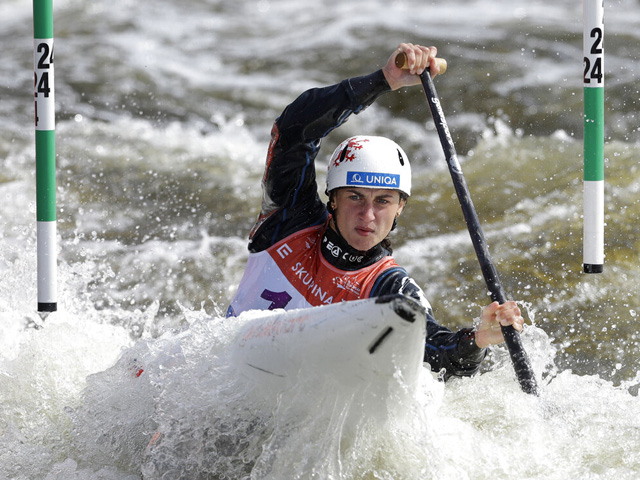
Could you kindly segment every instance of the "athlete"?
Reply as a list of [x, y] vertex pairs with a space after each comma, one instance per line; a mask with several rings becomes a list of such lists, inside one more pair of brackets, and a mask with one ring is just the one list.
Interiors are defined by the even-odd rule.
[[[422, 290], [403, 268], [396, 263], [387, 237], [404, 209], [411, 192], [411, 171], [409, 161], [403, 149], [390, 139], [374, 136], [349, 137], [334, 150], [329, 162], [326, 181], [327, 204], [319, 197], [315, 173], [315, 162], [322, 139], [354, 114], [358, 114], [386, 92], [422, 83], [419, 76], [427, 67], [433, 77], [439, 73], [436, 48], [401, 42], [382, 69], [368, 75], [347, 79], [335, 85], [307, 90], [285, 109], [273, 125], [262, 184], [263, 196], [261, 212], [250, 234], [248, 263], [243, 277], [227, 311], [227, 316], [234, 316], [251, 309], [302, 308], [391, 294], [404, 294], [418, 301], [425, 307], [427, 328], [424, 359], [434, 371], [443, 372], [443, 378], [472, 375], [477, 372], [489, 346], [504, 342], [500, 325], [512, 325], [518, 331], [522, 331], [524, 321], [516, 302], [493, 303], [483, 308], [478, 328], [466, 328], [453, 332], [435, 322], [431, 307]], [[395, 66], [395, 57], [403, 51], [407, 58], [408, 71]]]

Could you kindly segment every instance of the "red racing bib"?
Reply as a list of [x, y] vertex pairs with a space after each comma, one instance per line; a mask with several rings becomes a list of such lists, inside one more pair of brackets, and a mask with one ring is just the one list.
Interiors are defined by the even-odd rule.
[[344, 271], [333, 266], [323, 257], [321, 248], [328, 248], [333, 255], [348, 254], [331, 245], [321, 245], [322, 240], [327, 241], [323, 234], [327, 224], [308, 228], [295, 233], [261, 252], [250, 253], [245, 272], [227, 312], [227, 316], [235, 316], [246, 310], [268, 310], [283, 308], [288, 310], [368, 298], [376, 278], [384, 271], [397, 265], [393, 257], [387, 256], [372, 265], [353, 271]]

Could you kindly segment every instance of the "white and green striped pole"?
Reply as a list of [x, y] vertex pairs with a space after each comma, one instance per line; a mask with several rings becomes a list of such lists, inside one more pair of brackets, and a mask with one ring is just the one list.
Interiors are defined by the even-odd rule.
[[584, 186], [583, 263], [584, 273], [602, 273], [604, 264], [604, 68], [603, 64], [604, 56], [603, 42], [604, 38], [604, 0], [584, 0], [584, 31], [583, 38], [584, 60]]
[[57, 310], [56, 214], [55, 119], [54, 84], [53, 8], [52, 0], [33, 0], [34, 40], [34, 65], [35, 121], [36, 175], [36, 190], [37, 202], [36, 206], [37, 226], [37, 264], [38, 312], [51, 312]]

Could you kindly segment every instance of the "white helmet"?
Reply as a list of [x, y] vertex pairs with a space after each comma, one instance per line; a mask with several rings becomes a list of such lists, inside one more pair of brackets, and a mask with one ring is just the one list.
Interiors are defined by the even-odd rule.
[[364, 188], [378, 188], [399, 190], [409, 196], [411, 189], [411, 169], [407, 156], [400, 146], [390, 139], [376, 136], [354, 136], [343, 141], [334, 151], [329, 162], [326, 182], [328, 192], [340, 187], [353, 186]]

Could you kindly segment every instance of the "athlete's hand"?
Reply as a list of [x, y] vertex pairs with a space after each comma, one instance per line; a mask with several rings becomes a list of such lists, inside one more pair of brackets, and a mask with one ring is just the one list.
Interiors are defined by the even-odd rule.
[[[392, 90], [395, 90], [402, 87], [421, 84], [419, 76], [427, 67], [433, 77], [440, 72], [440, 68], [436, 59], [437, 51], [436, 47], [428, 47], [406, 43], [401, 43], [398, 47], [391, 55], [386, 64], [382, 69], [384, 75]], [[397, 67], [395, 62], [396, 56], [403, 52], [407, 58], [407, 63], [408, 69], [402, 69]]]
[[501, 326], [505, 326], [512, 325], [518, 333], [523, 330], [524, 319], [521, 315], [521, 311], [516, 302], [512, 301], [508, 301], [501, 305], [497, 301], [483, 308], [479, 325], [476, 332], [475, 337], [476, 343], [478, 347], [483, 348], [504, 342]]

